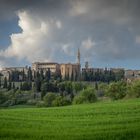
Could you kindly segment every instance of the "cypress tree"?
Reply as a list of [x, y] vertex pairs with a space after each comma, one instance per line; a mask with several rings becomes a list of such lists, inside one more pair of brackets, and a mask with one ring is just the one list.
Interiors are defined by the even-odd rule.
[[23, 68], [22, 75], [22, 81], [25, 81], [25, 73]]
[[22, 85], [22, 81], [20, 84], [20, 90], [24, 89], [23, 88]]
[[15, 89], [15, 83], [13, 81], [12, 88]]
[[32, 81], [32, 72], [31, 67], [29, 67], [28, 72], [28, 81]]
[[1, 87], [1, 76], [0, 78], [0, 89]]
[[49, 81], [51, 78], [51, 72], [49, 67], [48, 69], [48, 74], [47, 77]]
[[7, 88], [7, 78], [5, 76], [4, 81], [4, 83], [3, 88]]
[[8, 85], [8, 90], [11, 90], [12, 86], [11, 80]]

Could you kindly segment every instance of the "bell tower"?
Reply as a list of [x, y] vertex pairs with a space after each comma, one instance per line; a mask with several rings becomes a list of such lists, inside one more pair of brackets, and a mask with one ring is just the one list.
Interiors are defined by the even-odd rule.
[[80, 66], [80, 49], [78, 47], [77, 58], [77, 62]]

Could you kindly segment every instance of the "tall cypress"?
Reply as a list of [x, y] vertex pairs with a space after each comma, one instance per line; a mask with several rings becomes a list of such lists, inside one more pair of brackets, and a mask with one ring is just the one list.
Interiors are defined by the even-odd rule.
[[32, 79], [32, 72], [31, 67], [29, 67], [28, 72], [28, 81], [30, 81], [31, 83]]
[[1, 87], [1, 76], [0, 78], [0, 89]]
[[4, 77], [4, 83], [3, 88], [7, 88], [7, 79], [8, 78]]

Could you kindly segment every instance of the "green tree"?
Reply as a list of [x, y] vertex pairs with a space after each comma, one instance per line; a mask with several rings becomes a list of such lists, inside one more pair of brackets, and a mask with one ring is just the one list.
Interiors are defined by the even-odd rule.
[[42, 69], [41, 68], [40, 75], [41, 81], [45, 80], [44, 79], [44, 73]]
[[119, 72], [115, 73], [116, 81], [118, 81], [124, 79], [124, 72], [125, 74], [124, 70], [120, 70]]
[[92, 103], [96, 101], [97, 99], [96, 95], [95, 94], [95, 89], [90, 87], [86, 88], [88, 89], [83, 90], [77, 95], [74, 97], [73, 103], [76, 104], [88, 103]]
[[38, 72], [36, 73], [35, 86], [36, 92], [40, 92], [41, 90], [41, 82], [40, 73]]
[[12, 71], [11, 76], [11, 80], [12, 78], [11, 82], [12, 81], [18, 82], [19, 80], [19, 76], [20, 72], [18, 71]]
[[109, 84], [107, 91], [107, 95], [111, 97], [111, 98], [115, 100], [120, 99], [121, 99], [126, 96], [127, 86], [126, 82], [122, 81], [117, 81], [119, 82], [113, 82]]
[[51, 73], [50, 68], [48, 68], [47, 72], [47, 76], [46, 74], [47, 78], [48, 82], [51, 78]]
[[9, 89], [7, 90], [10, 90], [12, 89], [12, 83], [10, 81], [7, 88]]
[[99, 83], [95, 82], [95, 89], [98, 90], [98, 84]]
[[77, 95], [74, 97], [73, 104], [83, 104], [86, 100], [84, 96], [81, 95]]
[[31, 82], [32, 80], [32, 72], [31, 67], [29, 67], [28, 72], [28, 81]]
[[15, 83], [13, 81], [12, 88], [15, 89]]
[[66, 98], [59, 95], [57, 96], [56, 97], [53, 101], [52, 104], [52, 106], [61, 106], [70, 105], [71, 103], [71, 101], [67, 99]]
[[2, 84], [1, 81], [1, 76], [0, 78], [0, 89]]
[[9, 81], [7, 82], [11, 82], [12, 80], [12, 75], [9, 71]]
[[26, 79], [24, 70], [23, 68], [22, 75], [22, 81], [26, 81], [24, 80]]
[[140, 81], [134, 81], [134, 82], [128, 85], [127, 89], [127, 93], [128, 95], [126, 96], [133, 97], [139, 98], [140, 96]]
[[99, 97], [104, 96], [105, 96], [108, 88], [108, 84], [106, 83], [99, 83], [98, 86], [98, 92], [97, 92]]
[[41, 99], [43, 99], [43, 98], [46, 94], [47, 93], [47, 89], [48, 83], [46, 83], [46, 82], [42, 84], [41, 87]]
[[85, 85], [82, 84], [82, 82], [73, 82], [72, 85], [72, 89], [75, 90], [73, 91], [77, 93], [78, 92], [85, 88]]
[[24, 89], [22, 87], [22, 81], [20, 84], [20, 90]]
[[96, 101], [97, 99], [96, 95], [95, 94], [95, 89], [91, 87], [88, 87], [88, 88], [82, 91], [81, 90], [81, 95], [85, 97], [87, 102], [90, 102], [91, 103]]
[[6, 100], [7, 102], [8, 98], [6, 94], [0, 91], [0, 104], [3, 104]]
[[4, 77], [4, 81], [3, 88], [7, 88], [8, 84], [7, 83], [7, 79], [8, 78]]
[[22, 85], [22, 90], [26, 91], [31, 90], [31, 82], [23, 82]]
[[52, 102], [55, 100], [56, 96], [56, 94], [54, 93], [47, 93], [44, 97], [43, 99], [45, 104], [47, 107], [51, 107], [52, 106]]
[[67, 81], [69, 82], [65, 82], [65, 91], [69, 94], [71, 94], [73, 92], [72, 83], [71, 81]]

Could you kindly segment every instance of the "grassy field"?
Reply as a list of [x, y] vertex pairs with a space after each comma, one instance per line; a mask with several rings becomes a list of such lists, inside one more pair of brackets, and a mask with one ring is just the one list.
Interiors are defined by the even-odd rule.
[[136, 140], [140, 140], [140, 99], [135, 99], [131, 100], [106, 102], [100, 102], [93, 104], [79, 105], [55, 108], [20, 108], [4, 109], [0, 109], [0, 140], [23, 140], [27, 139], [32, 140], [95, 140]]

